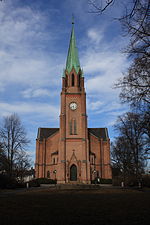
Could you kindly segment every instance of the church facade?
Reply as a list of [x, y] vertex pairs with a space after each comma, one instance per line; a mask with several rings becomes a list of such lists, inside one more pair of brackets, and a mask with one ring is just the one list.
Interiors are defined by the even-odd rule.
[[60, 128], [39, 128], [36, 141], [36, 151], [35, 174], [36, 178], [44, 178], [57, 179], [57, 183], [82, 183], [89, 184], [96, 178], [110, 179], [112, 178], [110, 162], [110, 140], [108, 134], [107, 128], [88, 128], [87, 125], [86, 98], [86, 94], [84, 86], [84, 76], [80, 66], [76, 44], [74, 29], [74, 24], [72, 24], [72, 28], [70, 41], [66, 65], [63, 75], [62, 80], [61, 102], [60, 111]]

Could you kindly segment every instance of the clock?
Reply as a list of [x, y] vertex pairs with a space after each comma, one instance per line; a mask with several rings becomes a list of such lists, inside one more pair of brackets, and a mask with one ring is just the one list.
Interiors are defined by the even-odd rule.
[[70, 105], [69, 105], [71, 110], [76, 110], [77, 108], [77, 103], [73, 102], [71, 102]]

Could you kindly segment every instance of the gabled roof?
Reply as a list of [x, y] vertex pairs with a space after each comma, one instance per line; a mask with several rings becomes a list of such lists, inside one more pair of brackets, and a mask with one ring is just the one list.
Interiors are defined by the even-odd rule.
[[88, 132], [92, 134], [98, 138], [103, 139], [105, 142], [108, 138], [109, 140], [108, 132], [107, 128], [88, 128]]
[[59, 128], [38, 128], [38, 132], [37, 139], [43, 140], [41, 139], [46, 138], [47, 138], [55, 133], [59, 131]]
[[[103, 139], [105, 141], [109, 138], [108, 133], [108, 132], [107, 128], [88, 128], [88, 133], [89, 133], [95, 136], [100, 139]], [[38, 128], [38, 132], [37, 139], [42, 140], [44, 139], [42, 138], [47, 138], [51, 136], [60, 130], [58, 129], [60, 128]]]

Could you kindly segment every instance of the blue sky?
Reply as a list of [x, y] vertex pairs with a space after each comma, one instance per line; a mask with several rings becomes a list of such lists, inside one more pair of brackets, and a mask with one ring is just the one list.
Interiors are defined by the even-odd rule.
[[120, 24], [113, 19], [119, 16], [121, 12], [120, 4], [110, 9], [101, 16], [95, 14], [89, 13], [90, 9], [88, 4], [88, 0], [6, 0], [0, 3], [0, 101], [0, 119], [15, 112], [19, 115], [26, 129], [31, 142], [27, 148], [34, 161], [35, 149], [35, 141], [38, 127], [59, 127], [59, 115], [61, 83], [61, 77], [65, 66], [71, 31], [71, 20], [73, 12], [75, 19], [75, 32], [81, 67], [83, 68], [85, 79], [87, 98], [88, 127], [108, 127], [110, 137], [112, 141], [115, 135], [113, 129], [113, 125], [118, 115], [122, 114], [127, 110], [127, 106], [120, 104], [119, 97], [119, 90], [112, 89], [113, 84], [121, 77], [129, 65], [129, 62], [125, 55], [120, 53], [127, 44], [127, 38], [122, 37]]

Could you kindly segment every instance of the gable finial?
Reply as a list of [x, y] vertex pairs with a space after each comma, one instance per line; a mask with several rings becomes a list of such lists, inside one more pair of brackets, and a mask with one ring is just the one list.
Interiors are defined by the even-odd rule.
[[72, 14], [72, 24], [74, 24], [74, 14]]

